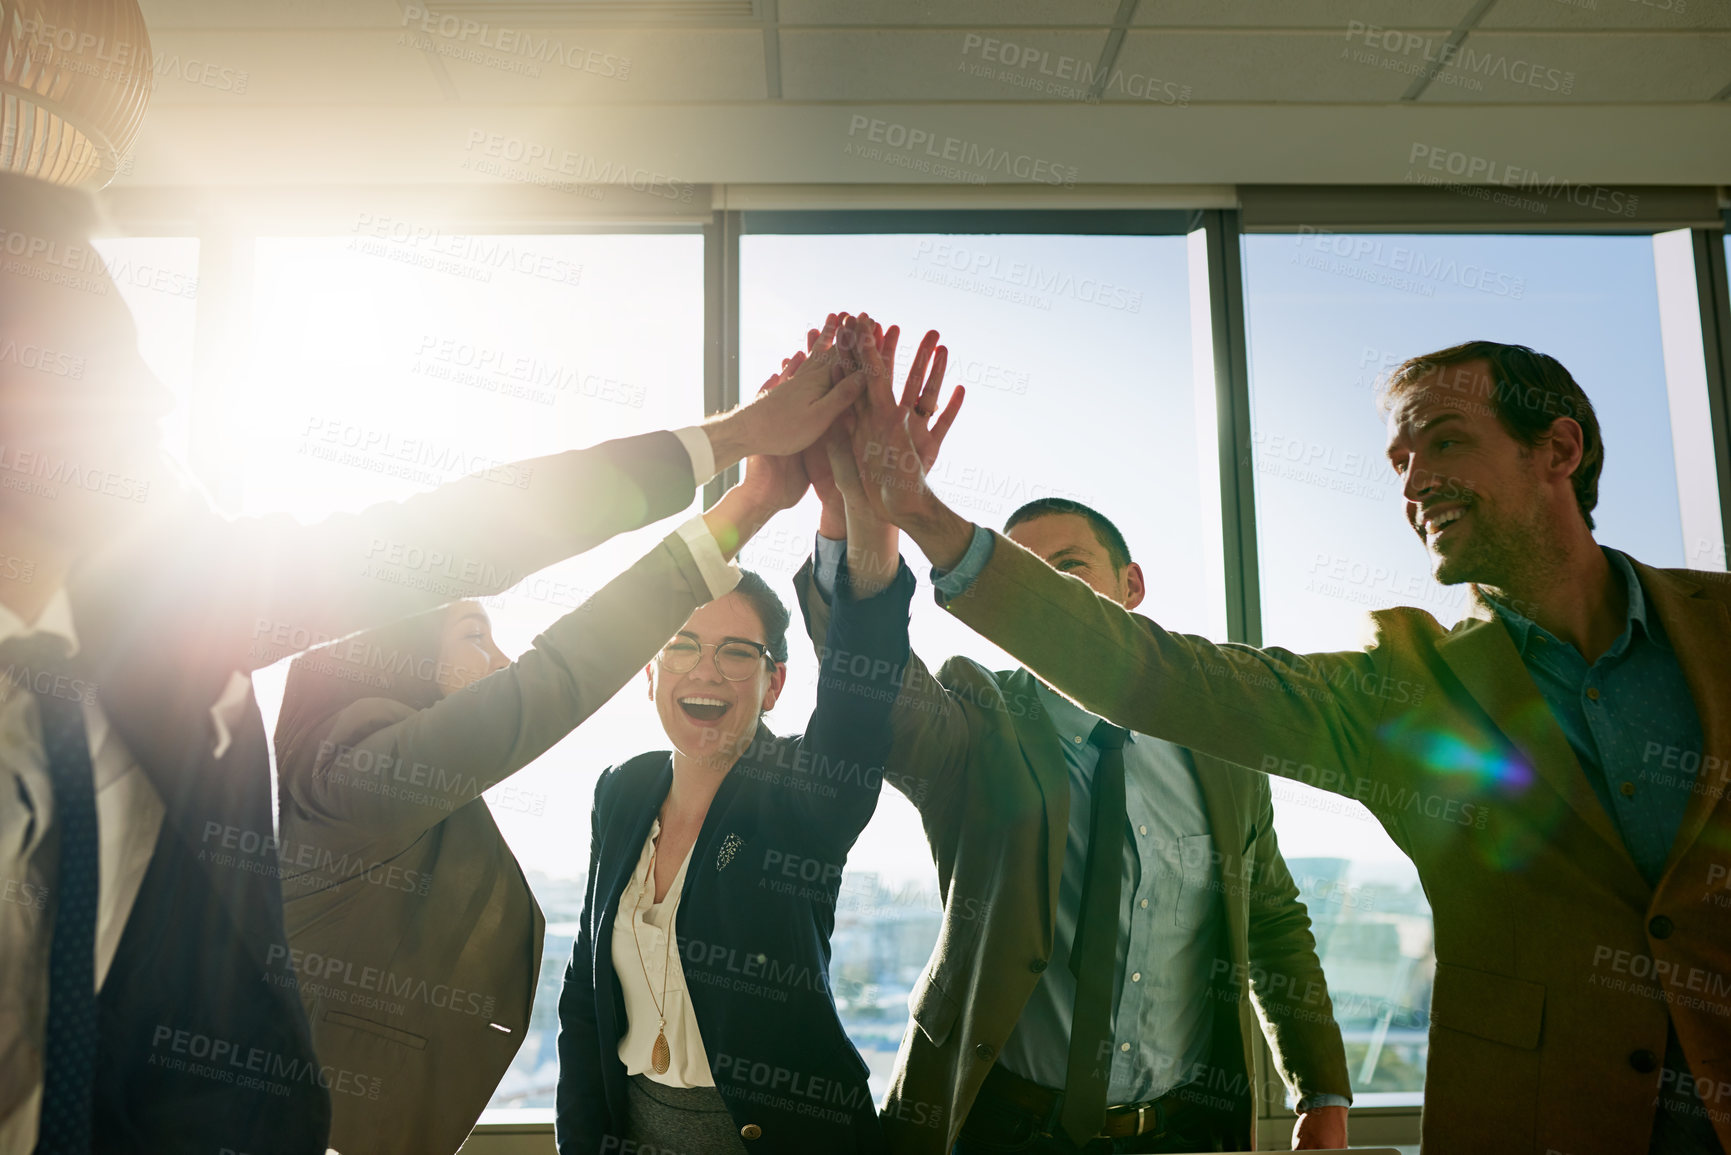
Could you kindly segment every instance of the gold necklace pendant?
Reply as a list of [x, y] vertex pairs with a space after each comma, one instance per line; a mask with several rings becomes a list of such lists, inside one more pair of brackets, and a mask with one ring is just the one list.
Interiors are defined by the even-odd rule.
[[663, 1074], [667, 1072], [670, 1066], [670, 1049], [666, 1038], [664, 1024], [653, 1045], [651, 1060], [651, 1068], [657, 1074]]

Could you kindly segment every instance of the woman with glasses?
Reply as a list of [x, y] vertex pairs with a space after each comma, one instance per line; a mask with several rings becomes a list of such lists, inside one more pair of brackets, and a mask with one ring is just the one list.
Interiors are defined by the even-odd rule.
[[[788, 611], [757, 575], [744, 573], [732, 592], [694, 611], [645, 671], [670, 750], [642, 754], [604, 772], [596, 788], [585, 907], [560, 1001], [557, 1145], [561, 1155], [643, 1150], [698, 1155], [723, 1152], [838, 1153], [885, 1151], [865, 1064], [843, 1030], [829, 986], [830, 939], [844, 861], [875, 808], [890, 742], [889, 713], [908, 652], [908, 606], [916, 583], [894, 553], [850, 558], [849, 582], [839, 586], [817, 682], [816, 707], [801, 737], [778, 737], [763, 722], [786, 686]], [[808, 485], [804, 466], [796, 456], [773, 461], [779, 487], [796, 500]], [[839, 426], [828, 439], [832, 457], [852, 453]], [[851, 505], [850, 524], [874, 516]]]
[[[477, 602], [462, 602], [309, 652], [291, 667], [277, 730], [281, 877], [289, 951], [265, 961], [264, 980], [300, 993], [332, 1101], [331, 1147], [344, 1152], [438, 1155], [459, 1149], [526, 1037], [542, 954], [544, 916], [481, 793], [539, 757], [621, 689], [698, 606], [728, 592], [737, 578], [727, 561], [788, 499], [754, 457], [746, 478], [701, 518], [693, 518], [583, 604], [550, 626], [514, 664], [494, 644], [487, 614]], [[680, 432], [693, 465], [683, 474], [684, 494], [656, 505], [636, 494], [623, 470], [597, 471], [592, 513], [607, 535], [573, 524], [561, 529], [600, 538], [675, 510], [708, 459], [705, 431]], [[790, 359], [777, 382], [803, 384], [806, 371], [832, 377], [840, 357], [822, 352]]]

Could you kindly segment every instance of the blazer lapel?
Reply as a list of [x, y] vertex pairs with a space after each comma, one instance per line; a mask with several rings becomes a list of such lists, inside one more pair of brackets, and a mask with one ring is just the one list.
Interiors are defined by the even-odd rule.
[[637, 863], [661, 802], [666, 796], [672, 781], [671, 758], [665, 756], [659, 768], [648, 769], [638, 777], [621, 782], [621, 789], [609, 823], [604, 815], [604, 831], [610, 826], [619, 833], [615, 839], [603, 839], [603, 858], [598, 868], [597, 890], [604, 898], [604, 913], [596, 934], [594, 946], [598, 963], [604, 957], [611, 968], [611, 933], [621, 896]]
[[1610, 848], [1618, 860], [1635, 872], [1635, 867], [1614, 824], [1587, 779], [1559, 724], [1527, 671], [1508, 631], [1480, 594], [1467, 603], [1469, 617], [1436, 644], [1438, 653], [1519, 753], [1526, 767], [1543, 779]]
[[[1024, 757], [1041, 792], [1047, 832], [1046, 874], [1041, 892], [1046, 898], [1042, 911], [1042, 935], [1049, 944], [1054, 934], [1054, 914], [1058, 902], [1068, 830], [1070, 795], [1068, 769], [1054, 729], [1043, 708], [1036, 714], [1013, 714], [1015, 731]], [[1039, 703], [1038, 685], [1033, 675], [1024, 668], [998, 676], [1000, 690], [1007, 701], [1015, 701], [1018, 694], [1022, 701]]]
[[[1731, 652], [1731, 616], [1723, 604], [1702, 596], [1700, 585], [1631, 560], [1652, 607], [1656, 610], [1687, 682], [1698, 713], [1703, 739], [1697, 788], [1691, 793], [1664, 872], [1667, 878], [1702, 831], [1715, 808], [1723, 804], [1728, 771], [1725, 759], [1731, 758], [1731, 690], [1724, 673], [1724, 655]], [[1708, 781], [1708, 756], [1716, 757], [1716, 781]]]

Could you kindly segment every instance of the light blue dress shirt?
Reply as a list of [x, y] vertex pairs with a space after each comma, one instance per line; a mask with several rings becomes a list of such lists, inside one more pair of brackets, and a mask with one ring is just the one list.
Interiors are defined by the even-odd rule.
[[[1596, 795], [1612, 818], [1632, 859], [1650, 885], [1656, 885], [1663, 873], [1696, 782], [1704, 744], [1697, 708], [1675, 652], [1656, 614], [1649, 613], [1644, 591], [1628, 558], [1617, 550], [1603, 549], [1613, 571], [1624, 583], [1628, 603], [1624, 628], [1612, 645], [1590, 666], [1578, 650], [1514, 610], [1492, 599], [1493, 607], [1508, 628], [1526, 668], [1563, 731]], [[1689, 1080], [1677, 1079], [1662, 1086], [1662, 1109], [1655, 1114], [1655, 1151], [1718, 1152], [1711, 1123], [1685, 1089]], [[1665, 1066], [1681, 1073], [1690, 1070], [1673, 1027], [1668, 1033]]]
[[1616, 640], [1590, 667], [1577, 649], [1509, 607], [1492, 600], [1493, 607], [1508, 628], [1526, 668], [1565, 735], [1593, 789], [1619, 829], [1628, 851], [1650, 886], [1660, 880], [1693, 790], [1702, 756], [1703, 734], [1691, 692], [1657, 615], [1649, 613], [1643, 589], [1630, 562], [1621, 552], [1605, 549], [1613, 571], [1626, 585], [1628, 607], [1624, 628]]
[[[1162, 740], [1134, 733], [1124, 747], [1126, 806], [1113, 1029], [1114, 1049], [1107, 1090], [1109, 1104], [1143, 1103], [1208, 1073], [1213, 1007], [1208, 997], [1211, 970], [1224, 945], [1225, 928], [1216, 857], [1208, 818], [1189, 751]], [[1100, 718], [1042, 684], [1036, 683], [1069, 772], [1070, 806], [1052, 955], [998, 1059], [1010, 1071], [1051, 1089], [1064, 1088], [1076, 984], [1068, 965], [1085, 875], [1092, 807], [1091, 780], [1101, 752], [1088, 739]], [[950, 597], [964, 589], [990, 557], [991, 535], [981, 529], [962, 563], [946, 574], [932, 573], [935, 586]], [[846, 543], [817, 536], [813, 580], [829, 597]], [[1349, 1104], [1343, 1096], [1310, 1096], [1299, 1109]]]

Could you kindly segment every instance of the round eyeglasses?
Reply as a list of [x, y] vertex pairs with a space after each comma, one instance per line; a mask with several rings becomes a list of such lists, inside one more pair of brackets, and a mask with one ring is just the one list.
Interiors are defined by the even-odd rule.
[[729, 681], [743, 681], [755, 676], [761, 662], [769, 656], [768, 648], [758, 643], [738, 640], [700, 644], [685, 638], [677, 638], [664, 646], [657, 656], [657, 663], [669, 673], [685, 674], [696, 668], [705, 649], [713, 649], [715, 653], [715, 665], [722, 676]]

